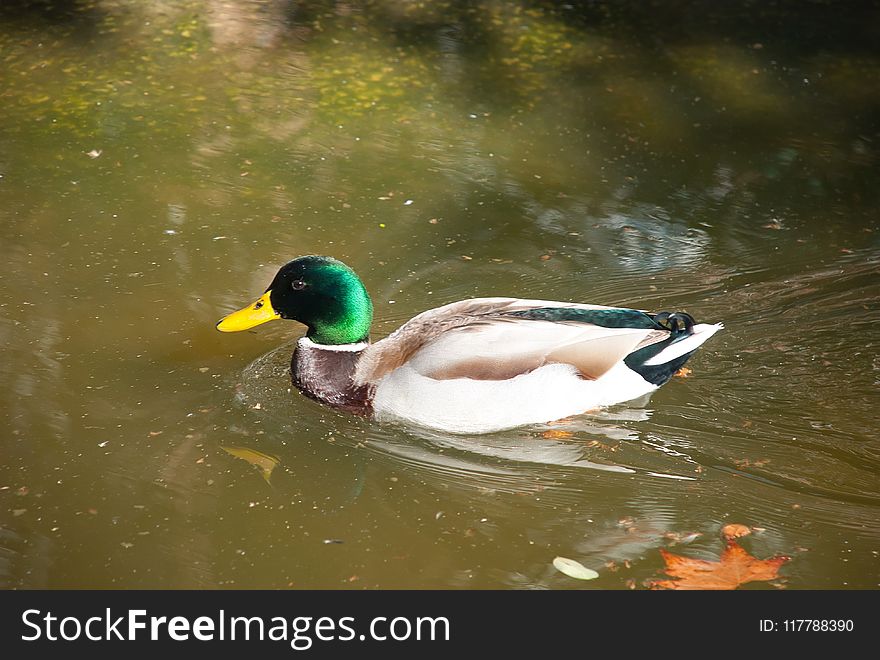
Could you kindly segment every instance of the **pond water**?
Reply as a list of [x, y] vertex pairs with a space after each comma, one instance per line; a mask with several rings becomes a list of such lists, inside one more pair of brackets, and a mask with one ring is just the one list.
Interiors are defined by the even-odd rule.
[[[642, 588], [662, 571], [661, 547], [706, 560], [719, 557], [721, 525], [738, 522], [755, 529], [742, 543], [755, 556], [789, 555], [778, 581], [749, 588], [877, 588], [880, 584], [880, 330], [880, 66], [874, 9], [838, 11], [832, 4], [729, 3], [696, 16], [684, 2], [570, 5], [523, 2], [315, 2], [47, 0], [6, 3], [0, 13], [0, 416], [0, 585], [7, 588], [585, 588], [552, 568], [554, 556], [570, 557], [600, 572], [588, 588]], [[346, 416], [290, 391], [288, 359], [301, 325], [279, 321], [236, 336], [215, 332], [215, 321], [261, 294], [281, 263], [308, 253], [333, 255], [355, 268], [374, 298], [376, 339], [422, 310], [468, 297], [497, 295], [688, 311], [700, 321], [727, 325], [690, 360], [688, 377], [674, 379], [652, 397], [567, 422], [482, 436], [447, 435]]]

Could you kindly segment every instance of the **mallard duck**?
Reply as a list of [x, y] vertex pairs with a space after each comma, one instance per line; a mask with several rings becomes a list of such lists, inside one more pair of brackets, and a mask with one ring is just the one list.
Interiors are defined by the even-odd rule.
[[575, 303], [509, 298], [478, 298], [451, 303], [419, 314], [382, 340], [371, 344], [369, 334], [374, 309], [365, 287], [350, 266], [325, 256], [302, 256], [282, 266], [263, 295], [252, 304], [223, 318], [216, 327], [223, 332], [242, 331], [274, 319], [294, 319], [308, 327], [306, 335], [298, 340], [291, 362], [292, 381], [304, 394], [322, 403], [384, 420], [392, 419], [455, 433], [483, 433], [552, 421], [641, 397], [665, 384], [701, 344], [722, 328], [722, 324], [698, 324], [685, 312], [647, 313], [639, 310]]

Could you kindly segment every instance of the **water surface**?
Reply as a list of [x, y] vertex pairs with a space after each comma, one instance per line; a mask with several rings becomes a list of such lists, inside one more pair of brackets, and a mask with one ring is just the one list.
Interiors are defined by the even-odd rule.
[[[710, 559], [721, 553], [720, 526], [734, 521], [756, 528], [743, 543], [755, 556], [791, 555], [776, 586], [794, 588], [877, 588], [880, 584], [880, 441], [878, 434], [880, 250], [880, 60], [876, 10], [838, 10], [830, 3], [728, 4], [695, 16], [687, 3], [592, 3], [586, 8], [547, 3], [269, 2], [151, 2], [6, 2], [0, 14], [0, 317], [0, 415], [0, 585], [5, 587], [504, 588], [583, 588], [550, 564], [560, 554], [600, 571], [596, 588], [641, 588], [663, 568], [659, 548]], [[281, 263], [305, 253], [331, 254], [355, 268], [374, 297], [377, 338], [424, 309], [472, 296], [502, 295], [688, 311], [702, 321], [727, 325], [690, 361], [691, 375], [671, 382], [652, 397], [568, 422], [477, 437], [454, 436], [349, 417], [290, 392], [288, 362], [299, 325], [280, 321], [237, 336], [216, 333], [215, 320], [260, 295]]]

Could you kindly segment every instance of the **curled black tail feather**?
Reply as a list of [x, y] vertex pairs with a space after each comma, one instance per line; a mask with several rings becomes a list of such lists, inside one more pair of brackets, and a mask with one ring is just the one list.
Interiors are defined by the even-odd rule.
[[654, 314], [653, 319], [657, 324], [673, 333], [674, 337], [682, 334], [689, 335], [693, 334], [693, 328], [696, 322], [692, 316], [684, 312], [664, 312]]

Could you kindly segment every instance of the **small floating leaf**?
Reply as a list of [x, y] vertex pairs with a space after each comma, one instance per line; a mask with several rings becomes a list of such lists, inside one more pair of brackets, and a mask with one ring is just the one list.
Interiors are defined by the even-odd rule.
[[565, 439], [573, 437], [573, 433], [568, 431], [551, 429], [546, 431], [542, 432], [542, 437], [549, 439]]
[[253, 465], [259, 468], [264, 478], [268, 484], [273, 470], [281, 461], [276, 457], [246, 447], [228, 446], [222, 446], [221, 448], [232, 456], [244, 460]]
[[553, 561], [553, 565], [557, 570], [566, 575], [575, 579], [586, 580], [596, 579], [600, 576], [597, 572], [586, 567], [574, 560], [558, 556]]
[[723, 527], [720, 534], [727, 540], [738, 538], [751, 534], [752, 530], [745, 525], [733, 523], [734, 524], [728, 524]]

